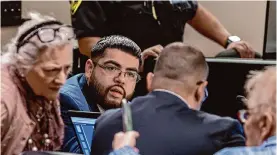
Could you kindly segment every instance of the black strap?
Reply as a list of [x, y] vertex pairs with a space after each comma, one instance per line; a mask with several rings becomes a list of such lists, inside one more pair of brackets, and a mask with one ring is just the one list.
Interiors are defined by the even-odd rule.
[[43, 27], [47, 25], [53, 25], [55, 24], [62, 25], [64, 24], [58, 21], [47, 21], [45, 22], [44, 22], [34, 26], [26, 31], [26, 32], [21, 35], [18, 40], [17, 42], [19, 45], [21, 41], [22, 42], [25, 37], [26, 37], [32, 32], [38, 29], [39, 28]]

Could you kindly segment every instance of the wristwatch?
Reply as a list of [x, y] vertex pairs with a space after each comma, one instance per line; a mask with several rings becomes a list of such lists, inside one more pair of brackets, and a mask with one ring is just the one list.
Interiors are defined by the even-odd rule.
[[237, 36], [229, 36], [226, 41], [225, 46], [226, 49], [229, 45], [230, 44], [233, 42], [237, 42], [242, 40]]

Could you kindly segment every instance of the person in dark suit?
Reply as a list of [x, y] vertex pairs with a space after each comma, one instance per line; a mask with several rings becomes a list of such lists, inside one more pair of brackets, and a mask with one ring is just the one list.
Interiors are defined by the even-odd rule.
[[[239, 146], [245, 145], [245, 140], [243, 134], [242, 127], [238, 121], [228, 117], [221, 117], [200, 111], [201, 105], [206, 98], [205, 93], [207, 84], [208, 66], [201, 51], [189, 45], [177, 42], [170, 44], [163, 49], [158, 59], [153, 73], [147, 74], [147, 87], [150, 92], [148, 95], [136, 98], [132, 101], [131, 106], [134, 130], [138, 132], [140, 136], [137, 140], [136, 146], [139, 150], [140, 154], [145, 155], [199, 155], [212, 154], [221, 149], [226, 147]], [[101, 116], [96, 123], [92, 148], [92, 155], [101, 155], [108, 154], [112, 149], [112, 142], [115, 134], [123, 130], [122, 123], [122, 112], [119, 108], [107, 111]]]

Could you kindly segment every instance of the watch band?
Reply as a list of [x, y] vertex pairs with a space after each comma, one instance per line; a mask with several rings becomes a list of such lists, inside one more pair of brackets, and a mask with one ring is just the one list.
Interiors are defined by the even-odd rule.
[[227, 48], [229, 45], [230, 44], [233, 42], [236, 42], [241, 41], [241, 38], [237, 36], [229, 36], [226, 41], [224, 48]]
[[230, 37], [228, 37], [225, 43], [224, 49], [225, 48], [226, 49], [229, 45], [230, 44], [234, 41], [232, 41], [228, 38]]

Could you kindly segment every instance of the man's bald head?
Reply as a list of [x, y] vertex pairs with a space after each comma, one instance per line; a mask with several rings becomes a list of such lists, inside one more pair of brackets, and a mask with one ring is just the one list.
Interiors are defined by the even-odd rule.
[[198, 49], [192, 46], [180, 42], [176, 42], [166, 46], [161, 53], [158, 59], [154, 69], [154, 73], [155, 77], [154, 80], [157, 79], [162, 79], [162, 81], [166, 80], [173, 81], [178, 81], [183, 83], [187, 86], [196, 86], [196, 83], [200, 81], [204, 81], [207, 79], [208, 73], [208, 66], [205, 60], [205, 58], [202, 52]]
[[186, 104], [191, 108], [197, 110], [201, 108], [202, 103], [206, 97], [205, 90], [208, 83], [206, 80], [208, 75], [208, 66], [205, 60], [203, 53], [198, 49], [192, 46], [180, 42], [176, 42], [166, 46], [161, 53], [157, 61], [154, 69], [154, 73], [148, 73], [147, 78], [147, 89], [150, 91], [160, 90], [164, 90], [172, 92], [178, 95], [185, 100]]

